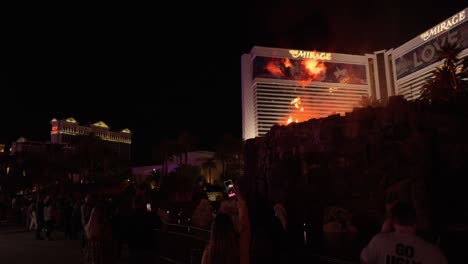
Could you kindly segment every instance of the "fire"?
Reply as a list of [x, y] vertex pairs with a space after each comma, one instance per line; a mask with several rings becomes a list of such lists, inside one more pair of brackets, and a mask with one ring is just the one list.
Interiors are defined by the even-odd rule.
[[[312, 81], [322, 81], [325, 76], [327, 69], [324, 62], [321, 60], [314, 59], [292, 60], [288, 58], [282, 59], [272, 59], [266, 64], [265, 69], [271, 74], [273, 78], [285, 78], [290, 80], [294, 80], [303, 87], [307, 87]], [[293, 109], [286, 121], [286, 124], [302, 122], [314, 117], [310, 110], [304, 108], [303, 103], [299, 95], [290, 102]], [[334, 91], [330, 91], [332, 94]]]
[[310, 77], [314, 79], [318, 77], [319, 77], [326, 72], [326, 68], [324, 63], [322, 61], [318, 61], [313, 59], [307, 59], [302, 61], [302, 64], [305, 68]]
[[281, 69], [272, 61], [271, 61], [266, 65], [266, 69], [272, 74], [282, 76], [284, 75]]
[[299, 108], [300, 103], [301, 105], [300, 97], [296, 97], [298, 98], [293, 99], [290, 104], [295, 106], [295, 108]]
[[[321, 78], [325, 75], [326, 71], [326, 67], [323, 61], [312, 59], [306, 59], [301, 61], [301, 64], [304, 70], [300, 80], [297, 81], [304, 89], [308, 84], [317, 79]], [[287, 125], [295, 121], [296, 123], [304, 121], [314, 117], [311, 112], [307, 112], [302, 105], [301, 97], [295, 97], [289, 104], [294, 106], [295, 113], [294, 113], [287, 119], [286, 123]], [[287, 66], [291, 63], [288, 58], [284, 62], [285, 67], [289, 67]]]
[[286, 122], [286, 125], [288, 125], [293, 122], [297, 123], [301, 120], [305, 120], [306, 118], [306, 116], [304, 116], [304, 107], [301, 107], [301, 98], [299, 97], [297, 97], [292, 100], [291, 99], [290, 105], [293, 105], [296, 110], [297, 108], [298, 113], [293, 118], [292, 114], [291, 117], [290, 115]]
[[293, 66], [289, 58], [286, 58], [284, 61], [284, 66], [287, 68], [292, 68]]

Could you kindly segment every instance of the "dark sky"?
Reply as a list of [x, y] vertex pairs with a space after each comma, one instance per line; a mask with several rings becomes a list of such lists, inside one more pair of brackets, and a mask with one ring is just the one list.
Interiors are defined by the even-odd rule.
[[416, 1], [418, 8], [408, 6], [409, 1], [304, 1], [292, 0], [286, 1], [235, 1], [173, 1], [166, 5], [130, 6], [82, 6], [56, 7], [40, 12], [18, 11], [18, 15], [7, 24], [12, 33], [7, 40], [11, 45], [6, 54], [9, 59], [0, 75], [1, 103], [1, 117], [0, 143], [8, 143], [22, 136], [35, 140], [49, 140], [50, 122], [52, 118], [65, 118], [71, 116], [83, 123], [102, 120], [115, 129], [130, 128], [133, 132], [133, 155], [135, 164], [146, 164], [150, 162], [150, 146], [165, 138], [174, 138], [182, 131], [188, 131], [198, 138], [198, 149], [212, 149], [225, 133], [241, 138], [241, 125], [240, 56], [249, 51], [253, 45], [358, 54], [397, 47], [464, 8], [464, 1], [446, 0], [436, 4], [426, 1]]

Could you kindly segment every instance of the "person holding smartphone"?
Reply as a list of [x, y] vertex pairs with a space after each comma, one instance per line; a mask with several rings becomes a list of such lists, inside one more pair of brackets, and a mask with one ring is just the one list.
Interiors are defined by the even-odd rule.
[[230, 195], [235, 201], [238, 212], [239, 220], [239, 226], [236, 228], [232, 219], [231, 215], [222, 212], [218, 213], [212, 223], [210, 240], [204, 251], [201, 264], [215, 264], [219, 263], [234, 264], [248, 264], [250, 261], [249, 247], [250, 249], [250, 223], [248, 213], [248, 209], [245, 201], [236, 186], [232, 184], [232, 190], [227, 189], [228, 197], [233, 191], [236, 195]]

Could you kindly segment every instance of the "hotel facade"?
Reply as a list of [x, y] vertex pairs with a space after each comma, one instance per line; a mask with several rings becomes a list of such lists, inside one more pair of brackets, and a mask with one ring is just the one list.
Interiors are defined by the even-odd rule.
[[63, 120], [51, 119], [51, 144], [68, 144], [73, 143], [73, 138], [80, 135], [95, 135], [100, 139], [98, 142], [97, 148], [106, 148], [114, 152], [119, 157], [124, 160], [130, 160], [131, 150], [131, 131], [127, 129], [116, 131], [111, 130], [109, 126], [102, 121], [97, 122], [89, 125], [80, 125], [78, 121], [71, 117]]
[[394, 95], [401, 95], [410, 100], [417, 99], [420, 95], [423, 84], [434, 70], [443, 63], [438, 54], [440, 47], [447, 43], [456, 44], [462, 49], [461, 58], [468, 56], [468, 25], [466, 16], [468, 7], [452, 16], [399, 47], [393, 49], [377, 51], [362, 55], [355, 55], [302, 50], [284, 49], [256, 46], [247, 54], [241, 56], [242, 111], [243, 140], [265, 135], [274, 124], [284, 125], [294, 122], [301, 122], [313, 118], [325, 117], [332, 114], [345, 114], [358, 105], [363, 96], [379, 99], [384, 99]]

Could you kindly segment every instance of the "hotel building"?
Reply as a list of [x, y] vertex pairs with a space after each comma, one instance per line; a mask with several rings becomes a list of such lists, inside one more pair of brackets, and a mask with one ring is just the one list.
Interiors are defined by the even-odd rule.
[[468, 25], [467, 20], [468, 8], [464, 9], [417, 36], [399, 47], [386, 51], [387, 59], [392, 65], [392, 69], [395, 86], [395, 90], [390, 92], [394, 94], [402, 95], [411, 100], [416, 99], [420, 96], [422, 87], [436, 67], [441, 66], [443, 62], [438, 55], [441, 47], [448, 43], [456, 45], [463, 50], [459, 53], [460, 58], [468, 57]]
[[69, 118], [61, 120], [54, 119], [51, 120], [51, 143], [56, 144], [68, 144], [72, 143], [74, 137], [78, 135], [88, 135], [93, 134], [101, 139], [97, 147], [105, 147], [111, 150], [124, 160], [130, 160], [131, 146], [131, 132], [129, 129], [125, 129], [118, 131], [112, 131], [108, 125], [101, 121], [85, 126], [81, 125], [73, 118]]
[[411, 100], [417, 99], [421, 92], [421, 87], [436, 67], [442, 64], [437, 52], [446, 43], [458, 44], [463, 50], [460, 57], [468, 56], [468, 27], [466, 16], [468, 8], [461, 11], [401, 46], [394, 49], [377, 51], [362, 55], [356, 55], [289, 49], [284, 49], [254, 46], [248, 54], [241, 55], [242, 112], [243, 140], [265, 135], [274, 124], [286, 125], [292, 122], [301, 122], [313, 118], [325, 117], [332, 114], [343, 114], [350, 111], [357, 106], [364, 95], [376, 99], [384, 99], [394, 95], [402, 95]]

